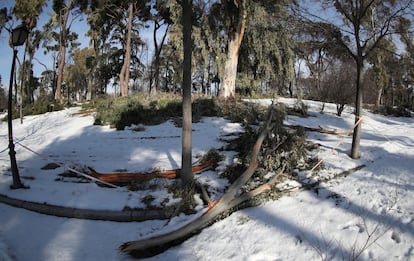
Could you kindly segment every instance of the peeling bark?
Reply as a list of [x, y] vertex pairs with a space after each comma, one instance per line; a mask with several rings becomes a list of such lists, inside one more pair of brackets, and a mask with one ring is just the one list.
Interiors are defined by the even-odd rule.
[[232, 31], [228, 33], [229, 37], [227, 56], [224, 69], [223, 82], [220, 92], [220, 97], [225, 98], [235, 97], [235, 86], [237, 74], [238, 59], [239, 55], [239, 51], [244, 34], [247, 20], [247, 11], [243, 4], [240, 0], [237, 5], [239, 12], [238, 22], [234, 27], [234, 31], [231, 29], [228, 30]]

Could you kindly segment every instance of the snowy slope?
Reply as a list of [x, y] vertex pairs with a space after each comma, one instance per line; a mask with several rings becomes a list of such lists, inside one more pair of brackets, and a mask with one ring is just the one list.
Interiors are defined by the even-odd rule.
[[[241, 210], [207, 228], [181, 245], [149, 260], [349, 260], [357, 256], [362, 260], [414, 260], [414, 118], [386, 117], [365, 112], [363, 122], [363, 134], [361, 142], [361, 160], [353, 160], [348, 157], [352, 137], [313, 133], [308, 133], [309, 139], [320, 144], [318, 156], [323, 159], [325, 168], [320, 175], [330, 176], [358, 166], [366, 166], [345, 178], [339, 178], [323, 184], [315, 191], [294, 191], [290, 195], [258, 207]], [[90, 166], [103, 172], [125, 169], [131, 171], [146, 171], [153, 168], [170, 169], [180, 167], [181, 130], [169, 122], [156, 126], [145, 126], [145, 131], [137, 132], [132, 130], [118, 131], [100, 126], [93, 126], [93, 116], [76, 115], [77, 107], [67, 110], [36, 116], [25, 117], [23, 126], [16, 120], [14, 126], [18, 164], [21, 176], [35, 179], [22, 179], [31, 189], [10, 191], [11, 180], [7, 144], [7, 125], [3, 121], [0, 125], [0, 193], [16, 198], [80, 208], [120, 210], [125, 207], [143, 207], [140, 199], [154, 191], [127, 192], [124, 188], [111, 189], [101, 188], [92, 183], [88, 184], [55, 181], [57, 174], [64, 172], [64, 167], [53, 170], [40, 170], [49, 161], [64, 163], [67, 167], [80, 166]], [[72, 219], [47, 216], [0, 204], [0, 245], [17, 260], [130, 260], [128, 256], [119, 253], [116, 248], [123, 242], [147, 237], [177, 228], [194, 217], [181, 215], [170, 220], [123, 223]], [[193, 156], [201, 155], [211, 148], [219, 148], [224, 145], [218, 138], [241, 132], [240, 126], [218, 118], [207, 118], [193, 125]], [[327, 105], [324, 114], [319, 113], [320, 103], [307, 101], [311, 117], [303, 118], [288, 116], [285, 124], [348, 130], [352, 128], [354, 119], [351, 110], [346, 110], [341, 118], [334, 115], [334, 105]], [[225, 181], [216, 179], [216, 174], [211, 171], [202, 174], [204, 181], [219, 188], [225, 185]], [[228, 151], [225, 164], [232, 163], [232, 153]], [[292, 100], [280, 99], [283, 103], [292, 103]], [[37, 155], [23, 147], [19, 144], [36, 151]]]

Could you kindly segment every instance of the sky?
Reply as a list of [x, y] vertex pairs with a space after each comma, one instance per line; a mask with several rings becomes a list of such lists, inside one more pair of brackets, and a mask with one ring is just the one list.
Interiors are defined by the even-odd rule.
[[[13, 52], [12, 48], [8, 45], [9, 38], [9, 34], [7, 30], [3, 29], [0, 36], [0, 74], [2, 77], [2, 83], [4, 87], [8, 88]], [[88, 29], [87, 28], [85, 20], [81, 21], [77, 21], [73, 23], [72, 30], [78, 33], [79, 37], [78, 41], [81, 43], [80, 48], [88, 47], [89, 41], [85, 35]], [[51, 6], [51, 1], [49, 0], [47, 5], [39, 18], [37, 28], [41, 29], [45, 23], [49, 20], [49, 14], [52, 13]], [[40, 49], [35, 53], [35, 58], [38, 59], [48, 67], [49, 70], [53, 68], [52, 64], [54, 62], [48, 54], [44, 55], [42, 49]], [[14, 1], [6, 0], [0, 0], [0, 9], [6, 7], [9, 13], [11, 9], [12, 9], [14, 5]], [[44, 67], [38, 63], [39, 62], [34, 61], [34, 72], [35, 76], [39, 76], [44, 69]], [[5, 28], [14, 28], [22, 23], [19, 21], [13, 20], [6, 24]], [[19, 62], [23, 60], [24, 45], [17, 48], [18, 52], [18, 56]]]
[[[355, 260], [352, 256], [368, 243], [358, 260], [376, 260], [405, 261], [414, 260], [414, 118], [395, 117], [373, 114], [364, 110], [361, 141], [361, 159], [355, 160], [348, 157], [353, 136], [306, 132], [307, 139], [316, 145], [310, 154], [324, 160], [321, 171], [295, 170], [297, 176], [282, 178], [276, 185], [279, 190], [285, 192], [279, 199], [263, 203], [259, 206], [239, 210], [206, 228], [183, 243], [147, 260], [224, 261], [240, 261]], [[181, 129], [171, 121], [156, 125], [117, 131], [106, 126], [93, 125], [94, 119], [92, 114], [79, 113], [80, 108], [74, 108], [33, 116], [25, 116], [23, 125], [17, 119], [14, 123], [17, 162], [22, 180], [31, 189], [17, 190], [8, 189], [12, 182], [7, 146], [7, 122], [0, 122], [0, 202], [3, 195], [17, 199], [80, 209], [108, 210], [117, 211], [127, 208], [144, 207], [143, 199], [153, 198], [152, 207], [181, 200], [166, 190], [167, 180], [155, 180], [135, 191], [128, 191], [125, 187], [115, 188], [102, 187], [79, 178], [59, 175], [71, 168], [85, 173], [87, 165], [101, 172], [110, 172], [120, 170], [143, 172], [153, 169], [164, 170], [179, 168], [181, 164]], [[127, 261], [134, 260], [118, 251], [120, 245], [128, 241], [148, 238], [175, 230], [194, 220], [209, 210], [196, 195], [196, 213], [191, 215], [182, 214], [163, 220], [150, 220], [142, 222], [118, 222], [69, 218], [46, 215], [0, 203], [0, 261], [4, 252], [17, 260], [44, 261], [93, 261], [98, 260]], [[206, 117], [193, 124], [193, 163], [213, 147], [226, 155], [216, 168], [195, 175], [197, 181], [205, 187], [213, 201], [217, 200], [222, 196], [229, 184], [220, 174], [227, 166], [240, 161], [235, 152], [219, 149], [227, 147], [225, 141], [237, 136], [243, 129], [240, 124], [216, 117]], [[287, 116], [283, 124], [347, 131], [354, 125], [354, 108], [348, 106], [340, 117], [336, 116], [336, 104], [325, 104], [324, 113], [320, 112], [322, 103], [304, 100], [310, 117]], [[292, 107], [297, 100], [280, 98], [274, 101]], [[58, 161], [61, 167], [54, 169], [42, 169], [45, 164]], [[321, 184], [310, 190], [300, 187], [319, 180]], [[255, 100], [265, 105], [271, 104], [272, 100]], [[347, 176], [341, 176], [344, 172], [357, 168]], [[270, 179], [276, 173], [268, 173]]]

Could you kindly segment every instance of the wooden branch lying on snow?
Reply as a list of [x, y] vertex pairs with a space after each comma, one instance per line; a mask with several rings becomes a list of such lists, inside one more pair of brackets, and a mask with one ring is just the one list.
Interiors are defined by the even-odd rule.
[[296, 129], [301, 128], [302, 128], [306, 131], [318, 132], [320, 133], [338, 135], [345, 135], [350, 136], [353, 134], [353, 130], [349, 131], [334, 129], [330, 130], [325, 128], [323, 128], [320, 126], [317, 128], [310, 127], [298, 125], [286, 125], [287, 127]]
[[[100, 173], [90, 167], [88, 167], [90, 171], [89, 175], [105, 182], [116, 183], [127, 183], [133, 181], [144, 181], [156, 178], [161, 178], [174, 179], [178, 176], [181, 169], [177, 169], [164, 171], [160, 172], [144, 173], [132, 173], [122, 172], [104, 173]], [[192, 168], [193, 173], [197, 173], [209, 169], [215, 162], [214, 158], [211, 160], [205, 162], [205, 163], [194, 166]]]
[[230, 186], [220, 199], [204, 212], [201, 216], [177, 230], [161, 235], [146, 239], [127, 242], [121, 245], [119, 250], [123, 252], [127, 252], [134, 256], [142, 258], [145, 257], [149, 257], [160, 253], [171, 247], [180, 243], [199, 231], [210, 223], [219, 215], [233, 208], [254, 196], [264, 192], [270, 189], [270, 185], [276, 181], [278, 174], [274, 177], [266, 184], [250, 192], [237, 196], [237, 194], [242, 186], [251, 178], [258, 166], [257, 158], [264, 140], [267, 134], [273, 127], [272, 121], [273, 111], [270, 107], [267, 121], [257, 140], [253, 148], [250, 165], [235, 182], [230, 185]]

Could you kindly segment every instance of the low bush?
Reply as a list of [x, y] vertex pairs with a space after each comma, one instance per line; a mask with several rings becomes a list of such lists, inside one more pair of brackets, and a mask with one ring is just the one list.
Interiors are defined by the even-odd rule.
[[97, 100], [96, 103], [97, 114], [95, 118], [95, 124], [103, 125], [108, 124], [118, 130], [122, 130], [127, 126], [134, 124], [139, 124], [152, 125], [159, 124], [167, 120], [171, 117], [175, 117], [181, 115], [181, 101], [179, 97], [170, 95], [158, 95], [153, 97], [145, 94], [138, 94], [132, 96], [120, 98], [110, 98]]
[[395, 107], [393, 106], [387, 106], [383, 107], [382, 111], [379, 112], [382, 113], [385, 115], [389, 115], [399, 117], [411, 117], [411, 113], [406, 107], [400, 106]]
[[[135, 124], [154, 125], [159, 124], [168, 120], [182, 117], [182, 100], [179, 96], [168, 94], [162, 94], [154, 96], [150, 96], [145, 94], [137, 94], [123, 98], [113, 98], [99, 99], [94, 102], [97, 112], [95, 119], [95, 125], [109, 125], [118, 130], [122, 130], [127, 126]], [[262, 120], [262, 114], [266, 109], [258, 105], [239, 102], [235, 100], [227, 101], [202, 97], [197, 97], [193, 99], [192, 108], [193, 121], [196, 122], [203, 117], [217, 116], [226, 118], [234, 122], [240, 122], [245, 125], [256, 124]]]
[[[53, 97], [49, 96], [43, 96], [39, 98], [33, 103], [27, 105], [22, 108], [23, 117], [24, 116], [33, 115], [37, 115], [45, 113], [54, 111], [58, 111], [64, 109], [63, 105], [59, 103], [54, 101]], [[16, 119], [20, 117], [20, 108], [15, 108], [13, 109], [12, 114], [13, 119]], [[1, 120], [6, 121], [7, 120], [7, 116]]]

